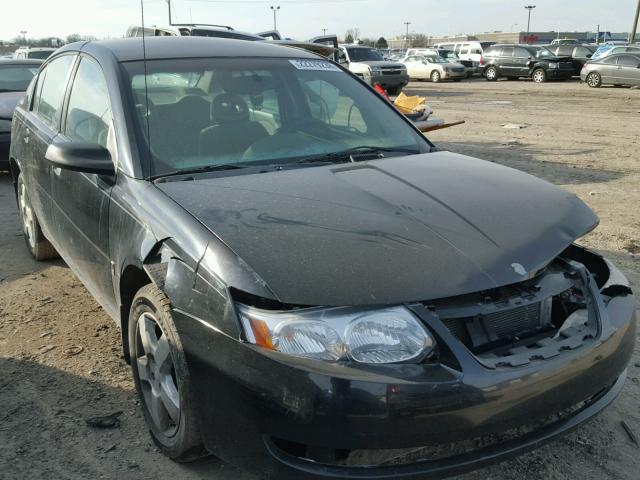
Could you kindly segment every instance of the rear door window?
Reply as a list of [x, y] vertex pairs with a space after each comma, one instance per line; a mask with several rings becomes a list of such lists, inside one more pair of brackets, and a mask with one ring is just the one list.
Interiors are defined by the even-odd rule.
[[75, 55], [64, 55], [52, 61], [40, 75], [38, 79], [37, 94], [32, 109], [37, 116], [46, 124], [53, 129], [57, 129], [61, 114], [62, 104], [68, 81], [69, 74], [74, 61], [76, 57]]
[[512, 47], [503, 47], [500, 55], [502, 57], [512, 57], [514, 53], [514, 48]]
[[517, 58], [527, 58], [531, 56], [528, 50], [524, 48], [520, 47], [516, 47], [514, 50], [514, 54], [513, 56]]
[[101, 69], [97, 63], [87, 57], [83, 57], [78, 68], [72, 87], [68, 105], [64, 133], [70, 140], [101, 145], [107, 147], [108, 135], [112, 117], [107, 84]]
[[603, 64], [610, 65], [616, 65], [617, 63], [618, 57], [616, 56], [609, 56], [602, 61]]

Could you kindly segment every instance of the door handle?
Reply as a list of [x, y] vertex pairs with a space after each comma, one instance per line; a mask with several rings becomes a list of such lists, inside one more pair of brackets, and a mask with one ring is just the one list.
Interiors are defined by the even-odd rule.
[[25, 144], [28, 144], [30, 139], [30, 131], [27, 127], [25, 130], [25, 134], [23, 138]]

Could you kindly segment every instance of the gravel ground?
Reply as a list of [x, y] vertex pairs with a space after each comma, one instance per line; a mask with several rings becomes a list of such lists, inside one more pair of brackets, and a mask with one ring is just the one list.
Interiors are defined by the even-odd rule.
[[[61, 261], [36, 263], [28, 256], [20, 230], [9, 175], [0, 174], [0, 313], [0, 479], [48, 478], [63, 479], [107, 478], [132, 479], [255, 479], [233, 467], [211, 458], [188, 466], [176, 464], [159, 455], [147, 434], [128, 367], [122, 358], [118, 329]], [[442, 148], [504, 164], [537, 175], [576, 193], [600, 215], [602, 225], [580, 242], [606, 254], [628, 274], [636, 290], [640, 284], [640, 129], [640, 91], [621, 88], [590, 89], [575, 82], [536, 84], [521, 82], [471, 80], [453, 84], [410, 83], [406, 93], [426, 95], [438, 118], [467, 120], [465, 125], [432, 133], [429, 137]], [[619, 399], [599, 417], [569, 435], [518, 459], [460, 477], [465, 480], [512, 479], [637, 479], [640, 466], [640, 449], [620, 425], [623, 420], [640, 438], [640, 350], [637, 346], [626, 385]], [[118, 428], [98, 431], [86, 425], [87, 418], [120, 412]], [[521, 124], [525, 128], [505, 129], [507, 123]]]

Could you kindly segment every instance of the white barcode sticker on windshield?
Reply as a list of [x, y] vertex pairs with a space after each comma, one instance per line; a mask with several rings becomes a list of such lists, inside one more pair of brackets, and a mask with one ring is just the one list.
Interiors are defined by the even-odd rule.
[[328, 61], [323, 60], [307, 59], [297, 59], [288, 61], [297, 69], [302, 70], [327, 71], [340, 71], [340, 68]]

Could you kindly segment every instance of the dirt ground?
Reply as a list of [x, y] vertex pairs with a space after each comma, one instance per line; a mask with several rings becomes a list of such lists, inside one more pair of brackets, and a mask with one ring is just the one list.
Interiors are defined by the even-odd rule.
[[[32, 262], [24, 245], [9, 176], [0, 173], [0, 378], [0, 480], [33, 478], [70, 479], [100, 478], [249, 480], [255, 478], [212, 458], [187, 466], [175, 464], [158, 454], [145, 428], [128, 366], [122, 358], [118, 329], [62, 262]], [[576, 193], [601, 216], [600, 228], [580, 241], [608, 255], [627, 273], [637, 291], [640, 281], [640, 90], [617, 88], [590, 89], [575, 82], [537, 85], [527, 82], [472, 80], [454, 84], [412, 83], [406, 91], [426, 95], [437, 116], [450, 120], [466, 119], [467, 124], [429, 135], [442, 148], [490, 160], [535, 174]], [[640, 449], [620, 425], [622, 420], [640, 438], [640, 349], [638, 345], [622, 395], [604, 414], [567, 436], [523, 457], [461, 477], [460, 480], [637, 479], [640, 466]], [[103, 430], [88, 427], [85, 419], [121, 411], [119, 427]], [[502, 128], [507, 122], [523, 125], [521, 129]]]

